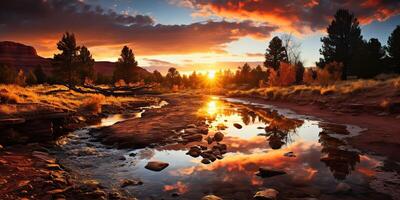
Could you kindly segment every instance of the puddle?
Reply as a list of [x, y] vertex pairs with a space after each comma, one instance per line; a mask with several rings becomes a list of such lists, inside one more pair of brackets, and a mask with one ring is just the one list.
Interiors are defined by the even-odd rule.
[[[206, 165], [201, 163], [202, 157], [195, 158], [186, 154], [189, 148], [195, 145], [203, 145], [211, 148], [215, 143], [210, 145], [205, 142], [197, 142], [186, 144], [173, 144], [153, 149], [148, 148], [131, 151], [114, 149], [96, 142], [88, 133], [88, 129], [77, 131], [71, 134], [61, 143], [63, 151], [60, 155], [61, 161], [67, 167], [80, 172], [84, 178], [97, 179], [106, 187], [120, 189], [121, 181], [125, 179], [139, 179], [145, 184], [138, 186], [131, 186], [124, 188], [126, 193], [140, 199], [178, 199], [174, 196], [179, 195], [179, 199], [198, 199], [207, 194], [214, 194], [226, 199], [251, 199], [255, 192], [261, 189], [271, 187], [281, 191], [284, 197], [306, 197], [335, 198], [344, 195], [349, 199], [370, 199], [374, 197], [384, 199], [388, 197], [377, 192], [391, 193], [394, 199], [399, 199], [396, 193], [399, 182], [397, 173], [383, 170], [385, 158], [363, 154], [349, 146], [343, 139], [358, 134], [363, 130], [357, 126], [328, 124], [311, 117], [298, 115], [288, 110], [280, 110], [268, 105], [256, 104], [234, 99], [220, 99], [214, 96], [199, 110], [199, 114], [206, 116], [210, 136], [220, 130], [225, 136], [221, 143], [227, 145], [227, 152], [221, 159]], [[254, 175], [260, 167], [270, 167], [274, 169], [286, 171], [285, 175], [264, 178]], [[127, 116], [117, 115], [104, 119], [99, 126], [108, 126], [128, 118], [140, 117], [140, 112]], [[168, 167], [160, 172], [150, 171], [144, 168], [148, 161], [156, 160], [169, 163]], [[242, 128], [235, 127], [235, 123], [240, 124]]]

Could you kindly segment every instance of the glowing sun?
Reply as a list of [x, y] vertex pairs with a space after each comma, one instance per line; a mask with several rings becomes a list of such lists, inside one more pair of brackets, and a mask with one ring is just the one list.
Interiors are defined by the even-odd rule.
[[216, 75], [216, 72], [213, 70], [209, 71], [208, 72], [207, 77], [210, 79], [214, 79]]

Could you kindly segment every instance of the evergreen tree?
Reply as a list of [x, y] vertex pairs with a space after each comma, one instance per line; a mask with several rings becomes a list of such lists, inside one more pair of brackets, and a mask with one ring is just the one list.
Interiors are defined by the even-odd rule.
[[280, 63], [281, 62], [288, 62], [288, 58], [285, 47], [283, 47], [282, 42], [282, 41], [279, 37], [275, 36], [270, 42], [267, 51], [265, 55], [265, 59], [264, 66], [268, 68], [272, 68], [277, 71], [279, 69]]
[[327, 29], [328, 36], [321, 38], [323, 45], [320, 51], [321, 55], [323, 56], [317, 64], [317, 66], [323, 68], [325, 64], [330, 63], [335, 61], [343, 64], [343, 71], [341, 76], [344, 81], [346, 79], [351, 67], [350, 62], [356, 51], [362, 43], [361, 28], [360, 30], [358, 19], [352, 14], [347, 10], [342, 9], [337, 11], [331, 23]]
[[38, 85], [39, 84], [42, 84], [46, 82], [47, 80], [47, 76], [44, 72], [41, 66], [39, 65], [37, 66], [36, 66], [33, 72], [37, 80]]
[[2, 64], [0, 64], [0, 83], [7, 84], [11, 84], [15, 83], [16, 77], [17, 77], [17, 73], [16, 70], [6, 65]]
[[79, 51], [78, 59], [79, 67], [79, 71], [80, 83], [84, 83], [85, 79], [87, 78], [91, 80], [95, 80], [94, 64], [95, 62], [89, 50], [84, 46], [82, 46]]
[[155, 70], [153, 72], [153, 78], [154, 82], [158, 83], [162, 83], [163, 81], [163, 77], [161, 73], [159, 71]]
[[37, 78], [33, 71], [31, 70], [30, 70], [26, 79], [26, 83], [29, 85], [33, 85], [38, 83]]
[[76, 40], [74, 34], [69, 34], [71, 33], [66, 32], [63, 36], [61, 40], [57, 44], [57, 49], [61, 51], [61, 54], [55, 54], [53, 60], [54, 72], [57, 78], [63, 82], [72, 85], [79, 83], [78, 71], [79, 67], [77, 57], [79, 48], [76, 44]]
[[116, 65], [116, 69], [115, 69], [113, 77], [114, 77], [114, 81], [123, 80], [127, 83], [139, 81], [139, 77], [137, 73], [136, 74], [135, 69], [138, 65], [133, 52], [129, 47], [125, 46], [124, 46], [121, 52], [121, 54]]
[[387, 49], [389, 55], [396, 69], [397, 73], [400, 73], [400, 26], [397, 26], [393, 32], [391, 34], [388, 40], [388, 44]]
[[176, 69], [176, 68], [171, 67], [173, 68], [169, 68], [168, 72], [166, 76], [166, 80], [169, 87], [171, 87], [175, 85], [180, 85], [181, 83], [181, 77], [179, 73]]
[[302, 84], [303, 82], [303, 78], [305, 70], [305, 68], [302, 62], [297, 62], [297, 64], [295, 64], [296, 78], [296, 84]]

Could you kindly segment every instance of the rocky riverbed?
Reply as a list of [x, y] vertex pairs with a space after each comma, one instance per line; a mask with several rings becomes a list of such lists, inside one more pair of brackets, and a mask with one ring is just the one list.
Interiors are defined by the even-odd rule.
[[[40, 172], [55, 173], [59, 175], [50, 176], [24, 171], [12, 171], [10, 166], [14, 166], [15, 170], [20, 170], [17, 162], [12, 165], [7, 155], [19, 154], [16, 149], [7, 149], [0, 152], [1, 169], [7, 169], [11, 174], [24, 175], [20, 178], [13, 178], [10, 174], [0, 185], [0, 198], [5, 199], [22, 198], [110, 199], [265, 199], [399, 199], [398, 185], [400, 184], [398, 164], [389, 158], [361, 151], [352, 147], [348, 140], [356, 136], [360, 137], [365, 128], [344, 123], [332, 123], [312, 116], [302, 115], [263, 103], [246, 100], [188, 94], [174, 94], [161, 97], [166, 101], [157, 106], [143, 107], [124, 114], [109, 114], [94, 125], [89, 125], [58, 139], [55, 146], [33, 146], [22, 150], [23, 160], [29, 160], [33, 163], [45, 163], [36, 168], [31, 164], [24, 168]], [[35, 186], [50, 180], [53, 186], [48, 189], [35, 190], [46, 186]], [[34, 189], [25, 189], [26, 180]], [[14, 188], [22, 184], [22, 189], [16, 190], [3, 189]]]

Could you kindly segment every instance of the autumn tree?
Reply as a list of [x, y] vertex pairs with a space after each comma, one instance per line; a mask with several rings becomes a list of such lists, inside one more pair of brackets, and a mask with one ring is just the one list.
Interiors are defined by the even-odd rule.
[[358, 19], [351, 13], [347, 10], [341, 9], [336, 12], [330, 25], [328, 26], [327, 31], [328, 35], [320, 39], [323, 44], [322, 49], [320, 49], [320, 53], [323, 56], [317, 64], [322, 69], [327, 63], [336, 62], [343, 64], [343, 68], [341, 78], [346, 81], [348, 75], [349, 69], [352, 68], [350, 62], [352, 58], [362, 42], [361, 29], [360, 30]]
[[67, 32], [62, 36], [62, 38], [57, 44], [57, 49], [62, 52], [54, 55], [53, 63], [54, 71], [55, 76], [60, 80], [70, 85], [78, 84], [79, 80], [77, 75], [78, 69], [78, 63], [77, 56], [79, 51], [79, 47], [77, 46], [76, 41], [74, 34], [71, 34]]
[[133, 50], [126, 46], [125, 45], [121, 51], [120, 57], [116, 65], [116, 68], [113, 75], [114, 81], [123, 80], [127, 83], [140, 81], [139, 80], [139, 75], [136, 73], [135, 68], [139, 66], [136, 60], [134, 55]]
[[271, 68], [277, 71], [279, 69], [280, 63], [281, 62], [288, 62], [288, 58], [286, 50], [282, 43], [282, 41], [279, 37], [275, 36], [270, 42], [268, 47], [266, 51], [265, 58], [264, 66], [268, 68]]
[[388, 40], [388, 44], [387, 49], [389, 55], [395, 67], [397, 72], [400, 73], [400, 26], [397, 26], [393, 32], [391, 34]]

